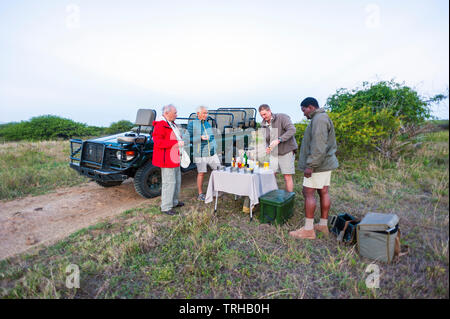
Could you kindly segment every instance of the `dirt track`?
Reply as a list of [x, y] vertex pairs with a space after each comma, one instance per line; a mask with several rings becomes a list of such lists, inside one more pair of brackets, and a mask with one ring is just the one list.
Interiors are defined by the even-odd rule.
[[[0, 260], [17, 254], [42, 244], [49, 245], [65, 237], [78, 230], [97, 223], [110, 217], [121, 213], [128, 209], [150, 204], [159, 205], [160, 201], [159, 197], [151, 199], [144, 199], [136, 193], [132, 179], [129, 179], [119, 186], [110, 188], [102, 188], [94, 182], [90, 182], [77, 187], [72, 187], [59, 189], [52, 193], [44, 195], [0, 202]], [[195, 188], [195, 172], [191, 171], [183, 175], [182, 184], [182, 189], [186, 191], [186, 187]], [[181, 199], [185, 197], [182, 190]]]

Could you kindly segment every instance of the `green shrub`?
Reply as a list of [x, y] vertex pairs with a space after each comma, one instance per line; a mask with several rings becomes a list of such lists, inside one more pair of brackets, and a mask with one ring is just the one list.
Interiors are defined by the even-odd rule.
[[362, 155], [367, 152], [374, 151], [381, 145], [383, 141], [396, 134], [400, 130], [401, 122], [399, 118], [395, 116], [393, 112], [387, 109], [383, 109], [376, 113], [373, 113], [370, 107], [366, 106], [359, 109], [350, 110], [344, 113], [328, 113], [334, 124], [336, 133], [336, 137], [339, 147], [339, 153], [345, 155]]
[[327, 99], [326, 107], [333, 113], [342, 113], [351, 110], [358, 110], [364, 107], [368, 107], [373, 113], [377, 113], [385, 109], [391, 111], [393, 115], [401, 118], [401, 120], [410, 123], [420, 123], [427, 119], [431, 118], [430, 104], [439, 102], [448, 97], [443, 94], [439, 94], [427, 99], [422, 97], [414, 90], [409, 87], [392, 81], [382, 81], [374, 83], [363, 82], [362, 88], [356, 88], [352, 90], [341, 88]]
[[[402, 84], [397, 83], [392, 80], [373, 83], [364, 82], [362, 87], [351, 90], [341, 89], [327, 99], [326, 109], [335, 126], [339, 154], [352, 156], [364, 155], [368, 152], [378, 152], [383, 156], [390, 159], [396, 159], [401, 155], [415, 148], [409, 147], [415, 144], [416, 137], [425, 132], [433, 130], [433, 128], [425, 121], [431, 117], [430, 105], [448, 97], [443, 94], [439, 94], [427, 99], [423, 98], [414, 90]], [[305, 130], [300, 127], [300, 135]]]
[[[401, 126], [401, 122], [399, 118], [394, 115], [392, 111], [385, 109], [377, 113], [373, 113], [370, 107], [365, 106], [359, 109], [348, 110], [347, 112], [339, 113], [328, 112], [329, 117], [333, 122], [335, 129], [336, 139], [338, 146], [338, 155], [348, 156], [363, 155], [374, 150], [381, 145], [383, 140], [387, 139], [392, 135], [397, 133]], [[303, 135], [307, 125], [306, 121], [295, 124], [297, 130], [296, 135], [300, 146], [302, 141]]]
[[135, 125], [131, 122], [126, 120], [122, 120], [117, 122], [112, 123], [108, 129], [106, 130], [107, 134], [113, 134], [130, 131], [134, 126]]
[[76, 122], [72, 120], [52, 115], [44, 115], [31, 118], [29, 121], [25, 121], [9, 123], [0, 126], [0, 140], [7, 141], [19, 141], [23, 140], [34, 141], [45, 140], [66, 139], [74, 137], [93, 136], [97, 136], [103, 134], [103, 128], [98, 127], [88, 126], [85, 124]]
[[295, 123], [294, 125], [296, 128], [296, 130], [295, 137], [299, 146], [300, 147], [304, 134], [306, 128], [308, 124], [308, 121], [304, 120], [303, 121], [299, 123]]

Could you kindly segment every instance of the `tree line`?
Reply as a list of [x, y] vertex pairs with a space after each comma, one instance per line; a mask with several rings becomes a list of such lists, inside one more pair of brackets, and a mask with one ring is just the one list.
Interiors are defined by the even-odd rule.
[[34, 117], [27, 121], [13, 122], [0, 125], [0, 140], [7, 141], [20, 141], [24, 140], [31, 141], [65, 139], [77, 137], [99, 136], [118, 133], [131, 130], [134, 125], [132, 122], [125, 120], [118, 121], [113, 123], [108, 127], [89, 126], [86, 124], [73, 121], [73, 120], [53, 115], [44, 115], [40, 116]]

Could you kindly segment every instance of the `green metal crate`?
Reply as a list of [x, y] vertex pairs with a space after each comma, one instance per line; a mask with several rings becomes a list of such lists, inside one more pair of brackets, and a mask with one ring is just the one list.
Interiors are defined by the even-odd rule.
[[284, 224], [293, 214], [293, 209], [295, 192], [288, 192], [284, 190], [274, 190], [265, 194], [259, 198], [260, 206], [259, 220], [261, 223]]

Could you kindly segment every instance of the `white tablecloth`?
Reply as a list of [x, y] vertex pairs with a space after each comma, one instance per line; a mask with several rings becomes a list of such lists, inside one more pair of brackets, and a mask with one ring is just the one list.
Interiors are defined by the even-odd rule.
[[259, 197], [270, 191], [278, 189], [277, 183], [274, 174], [272, 170], [260, 170], [260, 173], [239, 173], [235, 172], [231, 173], [228, 167], [226, 171], [216, 170], [211, 172], [205, 202], [206, 203], [213, 202], [213, 197], [218, 191], [243, 196], [248, 196], [250, 200], [250, 206], [252, 207], [259, 203]]

